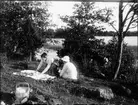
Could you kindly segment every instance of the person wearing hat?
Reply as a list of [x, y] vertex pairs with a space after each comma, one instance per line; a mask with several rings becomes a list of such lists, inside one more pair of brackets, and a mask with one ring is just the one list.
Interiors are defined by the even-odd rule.
[[73, 63], [69, 61], [71, 60], [70, 59], [69, 56], [65, 56], [62, 58], [60, 59], [62, 60], [64, 64], [62, 70], [59, 71], [60, 75], [60, 77], [64, 78], [69, 79], [77, 80], [77, 74], [78, 76], [77, 69]]

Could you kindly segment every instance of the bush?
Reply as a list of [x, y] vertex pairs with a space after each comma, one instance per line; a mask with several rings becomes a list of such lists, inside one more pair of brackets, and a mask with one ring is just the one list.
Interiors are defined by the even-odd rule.
[[[79, 71], [85, 75], [89, 76], [95, 72], [96, 71], [101, 69], [102, 66], [103, 68], [104, 62], [104, 57], [107, 55], [104, 46], [105, 48], [105, 42], [104, 44], [103, 40], [99, 40], [94, 38], [93, 40], [82, 40], [84, 41], [78, 40], [65, 40], [64, 44], [63, 45], [63, 49], [59, 50], [58, 53], [59, 56], [62, 57], [66, 55], [68, 55], [72, 58], [70, 59], [77, 64], [79, 68], [77, 68], [81, 70]], [[92, 65], [94, 65], [95, 64], [94, 68]]]
[[14, 48], [12, 44], [13, 44], [12, 41], [9, 45], [9, 46], [6, 47], [6, 54], [8, 59], [17, 60], [24, 60], [25, 58], [30, 56], [30, 52], [31, 53], [33, 57], [34, 55], [34, 51], [38, 48], [42, 47], [44, 41], [38, 37], [36, 36], [31, 36], [29, 37], [26, 35], [27, 36], [23, 35], [29, 40], [24, 42], [20, 41], [20, 39], [24, 40], [22, 39], [24, 38], [20, 38], [19, 40], [19, 44], [17, 49], [14, 51]]
[[[132, 78], [132, 74], [133, 76], [135, 72], [133, 64], [134, 64], [135, 60], [134, 54], [133, 54], [132, 50], [129, 49], [127, 45], [127, 44], [124, 43], [123, 45], [123, 49], [122, 60], [120, 68], [119, 75], [118, 74], [119, 79], [128, 81], [132, 79], [129, 78]], [[116, 59], [117, 53], [116, 55], [117, 47], [117, 41], [114, 37], [112, 40], [111, 39], [107, 45], [106, 45], [105, 49], [108, 53], [109, 55], [108, 59], [109, 57], [109, 62], [111, 62], [110, 67], [109, 65], [106, 69], [106, 73], [108, 76], [109, 77], [110, 75], [110, 78], [114, 76], [115, 72], [114, 69], [114, 65], [116, 61]]]
[[[83, 41], [77, 40], [65, 40], [63, 49], [59, 50], [58, 53], [59, 56], [62, 57], [65, 55], [69, 55], [70, 56], [72, 61], [77, 62], [77, 64], [80, 70], [80, 72], [86, 76], [97, 77], [105, 77], [108, 79], [112, 79], [115, 73], [114, 69], [114, 65], [116, 61], [117, 41], [114, 37], [108, 44], [106, 44], [102, 41], [104, 40], [100, 40], [93, 38], [95, 39], [85, 41], [84, 39]], [[123, 50], [122, 61], [118, 78], [128, 81], [132, 81], [132, 74], [133, 76], [135, 72], [134, 67], [133, 65], [135, 60], [132, 52], [128, 47], [125, 43], [123, 46]], [[109, 61], [108, 64], [105, 64], [104, 56], [105, 57], [107, 57]]]
[[[136, 82], [137, 80], [135, 79], [136, 69], [134, 67], [135, 57], [133, 52], [129, 48], [127, 45], [127, 44], [124, 43], [123, 46], [123, 51], [122, 60], [119, 73], [118, 78], [120, 80], [124, 82]], [[98, 64], [98, 68], [95, 63], [94, 65], [93, 63], [93, 69], [97, 69], [95, 68], [97, 67], [98, 70], [104, 74], [105, 74], [106, 78], [110, 80], [113, 78], [116, 71], [114, 71], [114, 66], [116, 62], [117, 52], [117, 42], [116, 38], [113, 38], [113, 39], [109, 41], [109, 43], [105, 45], [103, 49], [100, 48], [99, 50], [101, 51], [105, 51], [103, 53], [103, 55], [107, 57], [109, 61], [108, 64], [103, 66], [104, 65], [99, 66]]]

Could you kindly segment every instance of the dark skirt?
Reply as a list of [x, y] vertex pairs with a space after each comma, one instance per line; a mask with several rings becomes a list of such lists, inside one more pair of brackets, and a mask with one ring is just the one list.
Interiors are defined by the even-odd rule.
[[52, 63], [51, 66], [47, 72], [47, 74], [50, 74], [48, 75], [59, 77], [58, 66], [56, 64]]

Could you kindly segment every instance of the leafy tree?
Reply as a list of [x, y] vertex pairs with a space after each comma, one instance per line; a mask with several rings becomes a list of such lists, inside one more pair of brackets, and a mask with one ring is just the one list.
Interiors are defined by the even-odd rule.
[[[99, 32], [99, 30], [103, 30], [103, 27], [99, 27], [94, 24], [100, 21], [104, 21], [105, 20], [102, 13], [105, 11], [103, 10], [95, 10], [94, 3], [92, 2], [82, 2], [79, 4], [75, 4], [74, 7], [75, 11], [73, 12], [73, 16], [65, 16], [61, 17], [62, 21], [67, 23], [68, 27], [69, 30], [70, 28], [70, 36], [68, 37], [73, 38], [80, 38], [88, 40], [89, 38], [93, 38], [95, 34]], [[71, 35], [72, 34], [74, 35]]]
[[[135, 60], [134, 54], [133, 53], [128, 47], [126, 43], [123, 43], [122, 63], [121, 62], [120, 69], [120, 73], [118, 77], [120, 77], [117, 79], [123, 80], [127, 80], [127, 83], [129, 81], [132, 75], [135, 72], [133, 64], [134, 64]], [[114, 69], [115, 64], [117, 55], [116, 52], [118, 48], [118, 41], [116, 37], [113, 37], [113, 39], [109, 41], [109, 42], [105, 47], [105, 49], [108, 54], [108, 58], [110, 63], [103, 72], [105, 73], [107, 78], [112, 79], [112, 78], [114, 75], [116, 71]]]
[[[137, 15], [138, 11], [138, 3], [128, 3], [124, 4], [123, 1], [124, 0], [121, 0], [119, 3], [119, 29], [116, 29], [114, 26], [114, 22], [109, 22], [109, 23], [115, 30], [117, 34], [118, 38], [118, 44], [116, 45], [118, 45], [117, 49], [118, 47], [117, 51], [116, 62], [114, 66], [114, 69], [116, 72], [114, 76], [114, 79], [116, 79], [119, 72], [122, 59], [123, 49], [123, 42], [126, 35], [129, 35], [127, 34], [129, 30], [130, 29], [135, 28], [137, 27], [138, 17], [137, 19], [138, 13]], [[126, 12], [126, 8], [130, 8], [129, 9], [126, 14], [125, 16], [123, 13]], [[108, 17], [110, 17], [109, 14]]]
[[59, 28], [55, 30], [55, 34], [54, 37], [57, 38], [65, 38], [67, 33], [66, 34], [66, 30], [61, 28]]
[[105, 10], [96, 10], [94, 3], [90, 2], [82, 2], [79, 4], [75, 4], [74, 7], [75, 11], [73, 12], [73, 16], [65, 16], [61, 17], [62, 20], [67, 23], [67, 28], [63, 31], [67, 34], [63, 35], [65, 36], [64, 49], [60, 50], [59, 55], [63, 56], [63, 55], [67, 54], [70, 55], [72, 59], [78, 62], [81, 67], [82, 68], [86, 70], [82, 71], [86, 73], [86, 74], [90, 73], [90, 67], [89, 69], [90, 61], [93, 56], [91, 55], [100, 56], [106, 56], [101, 52], [105, 52], [102, 49], [104, 48], [104, 44], [103, 40], [101, 40], [95, 39], [95, 35], [99, 33], [104, 30], [104, 28], [99, 26], [96, 26], [96, 23], [100, 22], [105, 21], [106, 18], [102, 15], [107, 11]]
[[0, 15], [1, 19], [0, 17], [1, 26], [0, 24], [1, 34], [0, 32], [1, 37], [0, 38], [3, 39], [2, 45], [4, 49], [5, 47], [7, 52], [8, 56], [11, 56], [13, 52], [14, 53], [22, 54], [27, 56], [33, 54], [34, 50], [42, 45], [42, 39], [41, 41], [42, 35], [42, 34], [48, 25], [49, 21], [48, 20], [49, 14], [46, 9], [41, 8], [41, 2], [33, 2], [11, 1], [2, 1], [0, 11], [1, 9]]

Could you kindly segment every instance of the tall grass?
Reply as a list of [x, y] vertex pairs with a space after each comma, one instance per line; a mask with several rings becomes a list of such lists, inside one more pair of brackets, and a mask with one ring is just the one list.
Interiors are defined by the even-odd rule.
[[137, 60], [138, 60], [138, 46], [128, 46], [129, 49], [132, 50], [134, 55]]

